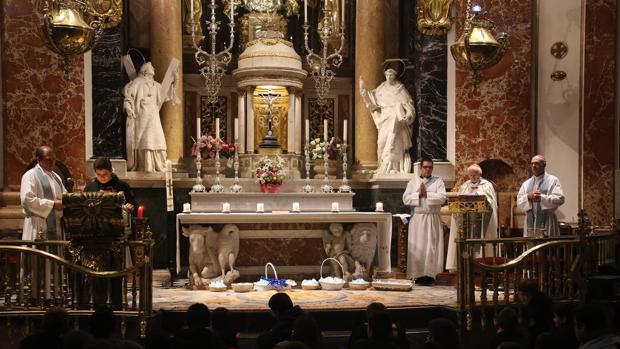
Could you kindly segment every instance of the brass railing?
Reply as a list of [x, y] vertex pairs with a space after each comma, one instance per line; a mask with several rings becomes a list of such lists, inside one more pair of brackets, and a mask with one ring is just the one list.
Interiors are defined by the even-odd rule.
[[110, 256], [122, 256], [118, 270], [106, 270], [95, 264], [84, 263], [85, 258], [79, 258], [80, 248], [69, 241], [43, 240], [28, 241], [18, 240], [0, 240], [0, 317], [10, 329], [12, 320], [18, 320], [26, 325], [23, 331], [28, 332], [30, 323], [43, 315], [49, 306], [63, 307], [73, 319], [74, 328], [79, 328], [79, 319], [92, 314], [97, 306], [105, 305], [111, 308], [120, 319], [121, 333], [124, 337], [127, 329], [127, 320], [131, 319], [138, 323], [138, 332], [142, 338], [146, 335], [147, 321], [152, 315], [152, 247], [154, 243], [149, 233], [141, 241], [122, 241], [109, 247], [117, 253]]
[[[548, 238], [457, 239], [459, 269], [457, 275], [457, 303], [461, 317], [467, 330], [471, 330], [474, 324], [474, 314], [478, 314], [480, 325], [484, 328], [489, 322], [486, 316], [491, 309], [495, 315], [501, 306], [518, 302], [517, 291], [520, 282], [525, 279], [536, 279], [542, 292], [556, 301], [568, 300], [583, 301], [585, 297], [587, 276], [594, 274], [600, 265], [616, 263], [616, 248], [618, 241], [618, 230], [615, 225], [604, 227], [593, 227], [588, 225], [586, 220], [581, 220], [575, 235]], [[485, 251], [489, 251], [492, 245], [492, 255], [485, 255]]]

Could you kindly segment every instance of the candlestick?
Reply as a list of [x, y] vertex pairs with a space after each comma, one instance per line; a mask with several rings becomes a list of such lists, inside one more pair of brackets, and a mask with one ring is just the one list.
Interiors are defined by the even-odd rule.
[[225, 201], [222, 205], [222, 212], [225, 213], [230, 213], [230, 203], [226, 202]]
[[259, 213], [263, 213], [264, 211], [264, 204], [262, 203], [257, 203], [256, 206], [256, 212]]
[[[348, 165], [347, 158], [347, 151], [346, 132], [345, 134], [345, 139], [342, 145], [341, 152], [342, 150], [343, 165], [342, 163], [343, 173], [342, 183], [339, 188], [339, 192], [342, 193], [347, 193], [351, 192], [351, 188], [348, 184], [347, 175], [347, 169]], [[345, 121], [345, 126], [346, 124], [346, 119]]]
[[326, 119], [324, 119], [324, 141], [327, 142], [328, 138], [328, 120]]
[[293, 202], [292, 205], [292, 211], [295, 212], [300, 212], [300, 206], [299, 202]]
[[[311, 168], [310, 159], [309, 138], [307, 134], [306, 133], [305, 148], [305, 163], [306, 175], [305, 184], [302, 189], [303, 193], [310, 193], [314, 191], [314, 189], [310, 184], [310, 166]], [[306, 132], [308, 132], [308, 126], [306, 126]], [[308, 125], [308, 120], [306, 120], [306, 125]]]
[[238, 193], [243, 191], [243, 189], [239, 181], [239, 155], [238, 151], [239, 143], [238, 144], [237, 124], [238, 120], [239, 119], [235, 118], [235, 128], [234, 159], [233, 163], [234, 173], [234, 180], [233, 185], [230, 186], [230, 191], [233, 192]]
[[329, 155], [327, 149], [329, 145], [326, 138], [326, 141], [325, 139], [326, 148], [323, 155], [324, 165], [324, 176], [323, 183], [324, 183], [321, 187], [321, 192], [326, 193], [331, 193], [333, 192], [333, 188], [329, 183], [329, 177], [328, 173], [329, 163]]
[[191, 204], [189, 203], [184, 203], [183, 206], [183, 212], [187, 213], [191, 212]]

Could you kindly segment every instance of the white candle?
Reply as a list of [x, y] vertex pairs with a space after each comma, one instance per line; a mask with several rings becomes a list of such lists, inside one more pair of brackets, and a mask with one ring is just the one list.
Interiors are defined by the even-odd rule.
[[169, 173], [173, 172], [172, 171], [172, 165], [171, 160], [166, 160], [166, 171]]
[[256, 206], [256, 212], [260, 213], [264, 212], [264, 204], [262, 203], [257, 203]]
[[194, 23], [194, 2], [192, 1], [190, 1], [190, 16], [192, 24]]
[[305, 138], [307, 142], [310, 142], [309, 135], [309, 121], [307, 118], [305, 121]]
[[238, 118], [235, 118], [234, 121], [234, 141], [236, 142], [238, 139]]
[[343, 141], [346, 145], [347, 141], [347, 120], [344, 120], [343, 123]]
[[383, 204], [382, 202], [377, 202], [376, 205], [376, 211], [378, 212], [382, 212], [384, 211]]
[[216, 133], [215, 138], [218, 139], [220, 134], [220, 119], [218, 118], [216, 118]]
[[324, 7], [323, 9], [324, 13], [327, 11], [328, 7], [328, 0], [324, 0]]
[[[234, 0], [230, 0], [230, 14], [231, 12], [230, 17], [232, 21], [234, 14]], [[193, 1], [192, 2], [193, 4]]]
[[295, 212], [299, 212], [300, 210], [300, 206], [299, 202], [293, 202], [292, 205], [292, 211]]
[[327, 142], [328, 140], [328, 120], [326, 119], [324, 119], [324, 141]]
[[307, 0], [304, 0], [304, 24], [308, 23], [307, 22]]
[[344, 31], [345, 23], [345, 0], [342, 0], [341, 5], [341, 31]]
[[230, 203], [226, 202], [225, 201], [222, 205], [222, 212], [226, 212], [224, 213], [230, 212]]
[[191, 207], [190, 203], [184, 203], [183, 206], [183, 212], [189, 212], [191, 211]]
[[196, 120], [196, 136], [197, 134], [196, 142], [200, 142], [199, 141], [201, 137], [201, 121], [199, 116]]
[[331, 206], [332, 208], [331, 207], [332, 212], [339, 212], [339, 203], [337, 202], [332, 202]]

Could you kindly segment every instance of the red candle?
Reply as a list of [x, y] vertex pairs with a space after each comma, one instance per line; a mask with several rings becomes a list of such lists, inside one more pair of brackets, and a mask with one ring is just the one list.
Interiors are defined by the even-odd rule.
[[137, 212], [137, 218], [143, 218], [144, 211], [144, 207], [143, 206], [139, 206]]

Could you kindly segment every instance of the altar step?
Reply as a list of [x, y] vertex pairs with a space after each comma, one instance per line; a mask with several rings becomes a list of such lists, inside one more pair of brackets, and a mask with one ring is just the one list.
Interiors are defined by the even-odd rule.
[[4, 191], [0, 193], [0, 231], [12, 231], [21, 230], [23, 226], [24, 214], [20, 204], [20, 195], [19, 191]]

